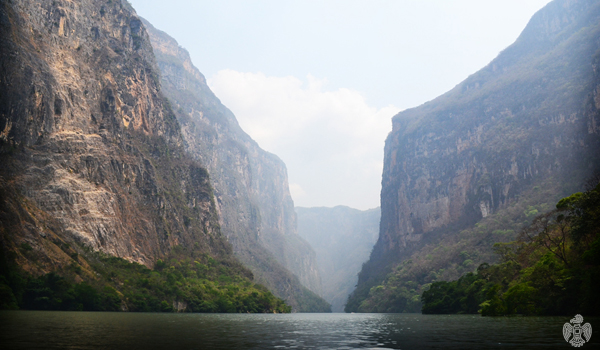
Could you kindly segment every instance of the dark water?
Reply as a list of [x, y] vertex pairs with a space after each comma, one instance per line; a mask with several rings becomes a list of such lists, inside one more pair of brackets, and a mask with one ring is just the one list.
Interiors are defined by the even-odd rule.
[[[526, 317], [494, 318], [465, 315], [375, 314], [279, 314], [275, 315], [225, 314], [167, 314], [121, 313], [0, 311], [0, 349], [351, 349], [355, 348], [404, 349], [486, 349], [509, 348], [523, 349], [572, 348], [562, 337], [562, 327], [571, 317]], [[582, 349], [600, 349], [600, 334], [592, 335], [592, 341], [583, 345]], [[587, 318], [583, 322], [591, 322], [594, 332], [600, 332], [600, 318]]]

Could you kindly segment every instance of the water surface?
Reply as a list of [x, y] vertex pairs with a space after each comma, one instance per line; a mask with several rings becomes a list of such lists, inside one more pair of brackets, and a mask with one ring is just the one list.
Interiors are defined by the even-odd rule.
[[[0, 315], [0, 348], [5, 349], [352, 349], [356, 348], [391, 349], [490, 349], [509, 348], [522, 349], [573, 348], [562, 338], [562, 327], [571, 317], [510, 317], [494, 318], [471, 315], [372, 314], [186, 314], [74, 312], [8, 311], [2, 311]], [[583, 345], [582, 349], [600, 349], [599, 333], [592, 336], [592, 341]], [[600, 333], [600, 318], [587, 318], [583, 322], [590, 322], [595, 331]]]

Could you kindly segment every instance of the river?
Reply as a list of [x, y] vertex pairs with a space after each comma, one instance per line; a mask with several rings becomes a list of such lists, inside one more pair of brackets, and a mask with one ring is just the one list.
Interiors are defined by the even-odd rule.
[[[504, 317], [496, 318], [473, 315], [370, 314], [187, 314], [21, 311], [1, 311], [0, 316], [0, 349], [7, 349], [347, 349], [362, 348], [393, 349], [488, 349], [509, 348], [522, 349], [573, 348], [562, 338], [562, 325], [571, 317]], [[591, 342], [584, 344], [582, 349], [599, 349], [598, 334], [592, 336]], [[583, 322], [590, 322], [594, 329], [600, 330], [600, 318], [587, 318]]]

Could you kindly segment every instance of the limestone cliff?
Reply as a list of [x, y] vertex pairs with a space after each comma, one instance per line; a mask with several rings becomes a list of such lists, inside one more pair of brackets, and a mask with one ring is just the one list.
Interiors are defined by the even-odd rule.
[[[289, 189], [285, 164], [278, 157], [263, 150], [240, 127], [233, 113], [223, 105], [208, 87], [204, 77], [192, 63], [188, 53], [172, 38], [145, 21], [160, 70], [163, 90], [173, 105], [186, 142], [186, 150], [203, 164], [210, 173], [221, 221], [221, 229], [233, 245], [236, 255], [252, 270], [258, 281], [269, 287], [275, 294], [284, 299], [296, 310], [317, 311], [307, 305], [315, 304], [326, 305], [302, 289], [303, 285], [317, 294], [321, 294], [321, 283], [313, 249], [296, 233], [296, 217]], [[308, 303], [305, 299], [315, 299]]]
[[[516, 221], [525, 220], [521, 214], [511, 209], [526, 202], [539, 191], [546, 191], [544, 201], [553, 204], [558, 197], [581, 189], [585, 180], [599, 169], [600, 143], [600, 54], [600, 3], [583, 0], [576, 1], [556, 0], [535, 14], [519, 38], [487, 66], [471, 76], [447, 93], [421, 106], [401, 112], [393, 118], [393, 129], [386, 140], [381, 199], [382, 214], [379, 239], [368, 263], [361, 274], [359, 285], [352, 301], [354, 311], [366, 297], [371, 286], [381, 283], [398, 263], [411, 257], [413, 263], [424, 254], [421, 248], [447, 238], [478, 223], [477, 229], [503, 222], [506, 228]], [[435, 276], [446, 273], [450, 263], [460, 263], [457, 253], [448, 252], [446, 272], [433, 271]], [[481, 248], [474, 246], [462, 245], [467, 255]], [[510, 240], [509, 236], [495, 236], [495, 240]], [[470, 244], [484, 244], [473, 238]], [[530, 209], [538, 211], [550, 209], [543, 207]], [[490, 242], [485, 241], [485, 249], [490, 250]], [[423, 271], [423, 277], [431, 271]]]
[[[159, 76], [149, 39], [141, 20], [127, 4], [120, 1], [70, 0], [13, 0], [0, 2], [0, 179], [1, 249], [12, 252], [21, 266], [34, 273], [54, 271], [70, 264], [84, 264], [73, 251], [74, 247], [96, 250], [150, 266], [176, 246], [191, 247], [215, 257], [231, 255], [231, 247], [220, 233], [217, 213], [207, 170], [185, 154], [179, 126], [168, 102], [161, 94]], [[16, 246], [30, 246], [36, 254], [31, 260]]]

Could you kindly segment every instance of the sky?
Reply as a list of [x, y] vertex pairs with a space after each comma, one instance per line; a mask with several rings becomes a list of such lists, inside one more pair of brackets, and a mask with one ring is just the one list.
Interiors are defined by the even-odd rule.
[[177, 40], [180, 45], [188, 50], [195, 66], [206, 76], [209, 86], [226, 107], [232, 110], [244, 130], [264, 149], [279, 156], [286, 163], [292, 196], [296, 206], [309, 207], [344, 205], [363, 210], [379, 206], [385, 138], [391, 130], [391, 118], [400, 111], [420, 105], [444, 93], [487, 64], [516, 39], [534, 13], [546, 5], [550, 0], [293, 0], [129, 0], [140, 15]]

